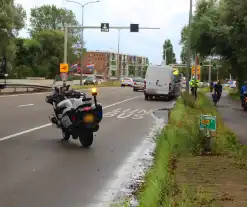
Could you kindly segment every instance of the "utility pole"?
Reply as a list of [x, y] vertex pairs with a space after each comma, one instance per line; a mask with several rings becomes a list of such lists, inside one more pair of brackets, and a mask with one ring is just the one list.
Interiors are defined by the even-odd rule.
[[118, 29], [118, 38], [117, 53], [117, 78], [120, 79], [121, 75], [120, 66], [119, 68], [120, 60], [120, 53], [119, 55], [120, 49], [120, 31], [122, 30]]
[[192, 33], [191, 29], [192, 15], [192, 0], [190, 0], [190, 3], [189, 18], [188, 31], [189, 35], [188, 33], [187, 48], [187, 66], [186, 83], [186, 91], [189, 92], [189, 82], [190, 76], [191, 60], [191, 31]]
[[[80, 78], [80, 85], [82, 85], [82, 76], [83, 72], [84, 60], [84, 54], [83, 56], [84, 52], [84, 30], [82, 27], [81, 36], [81, 63]], [[81, 6], [82, 19], [81, 20], [81, 25], [83, 28], [84, 22], [84, 7], [89, 4], [101, 2], [99, 1], [94, 1], [88, 2], [84, 4], [82, 4], [76, 1], [71, 0], [67, 0], [67, 2], [71, 2], [77, 4]], [[65, 63], [67, 63], [66, 61]]]
[[[109, 32], [109, 29], [115, 29], [119, 30], [119, 36], [118, 49], [118, 53], [119, 55], [120, 37], [120, 30], [127, 29], [128, 29], [132, 32], [139, 32], [139, 29], [148, 30], [154, 30], [159, 29], [161, 28], [143, 27], [139, 27], [139, 25], [137, 24], [130, 24], [130, 26], [115, 26], [111, 27], [110, 28], [109, 23], [101, 23], [101, 26], [81, 26], [65, 25], [64, 45], [64, 63], [67, 63], [67, 52], [68, 34], [68, 28], [81, 28], [82, 30], [85, 29], [101, 29], [102, 32]], [[81, 82], [82, 80], [82, 69], [81, 71]]]

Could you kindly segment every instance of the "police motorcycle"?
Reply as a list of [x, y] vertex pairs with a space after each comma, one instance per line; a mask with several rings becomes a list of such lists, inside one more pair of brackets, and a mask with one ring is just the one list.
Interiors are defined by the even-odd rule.
[[96, 87], [92, 89], [93, 102], [91, 98], [87, 98], [85, 93], [80, 92], [72, 90], [69, 90], [70, 85], [57, 88], [59, 87], [54, 87], [54, 92], [50, 95], [46, 97], [46, 102], [53, 105], [54, 113], [50, 118], [50, 121], [58, 128], [62, 129], [63, 140], [69, 140], [72, 135], [72, 139], [79, 139], [79, 140], [83, 147], [89, 147], [93, 142], [93, 133], [99, 130], [99, 123], [101, 122], [103, 115], [102, 109], [102, 105], [97, 102], [97, 92]]

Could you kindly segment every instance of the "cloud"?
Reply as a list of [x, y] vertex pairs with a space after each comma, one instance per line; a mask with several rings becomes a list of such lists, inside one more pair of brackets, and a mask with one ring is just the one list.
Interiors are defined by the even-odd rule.
[[[108, 23], [112, 26], [129, 26], [130, 23], [137, 23], [141, 27], [157, 27], [161, 29], [157, 30], [142, 30], [138, 33], [131, 33], [127, 30], [121, 30], [120, 35], [120, 52], [125, 53], [146, 56], [154, 63], [160, 63], [162, 54], [162, 46], [165, 39], [170, 38], [173, 44], [177, 59], [180, 59], [180, 53], [181, 49], [179, 45], [181, 27], [188, 23], [189, 4], [189, 0], [156, 0], [152, 1], [148, 0], [101, 0], [101, 2], [85, 6], [84, 11], [84, 26], [100, 26], [100, 23]], [[86, 42], [86, 48], [89, 50], [112, 50], [117, 51], [118, 39], [118, 30], [110, 29], [109, 33], [103, 33], [98, 29], [86, 29], [84, 33], [84, 39]], [[67, 2], [64, 0], [31, 0], [16, 0], [16, 3], [20, 3], [26, 9], [29, 17], [31, 7], [32, 8], [46, 4], [54, 4], [60, 7], [71, 9], [75, 14], [79, 22], [81, 22], [81, 16], [82, 12], [80, 7], [76, 4]], [[89, 1], [79, 0], [77, 1], [83, 4]], [[22, 31], [21, 35], [26, 35], [26, 31]]]

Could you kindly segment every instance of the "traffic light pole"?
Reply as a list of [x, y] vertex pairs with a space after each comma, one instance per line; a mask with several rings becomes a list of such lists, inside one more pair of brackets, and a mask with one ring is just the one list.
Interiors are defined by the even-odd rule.
[[[77, 26], [69, 25], [65, 24], [65, 26], [64, 33], [65, 31], [64, 38], [64, 63], [67, 63], [67, 56], [68, 56], [67, 52], [68, 36], [68, 28], [72, 28], [89, 29], [101, 29], [101, 26]], [[120, 30], [126, 29], [130, 30], [130, 26], [124, 26], [126, 27], [120, 26], [111, 26], [113, 27], [109, 27], [109, 29], [115, 29], [119, 30], [120, 33]], [[144, 30], [154, 30], [159, 29], [161, 28], [147, 27], [139, 27], [139, 29]], [[120, 77], [120, 72], [118, 73], [119, 77]], [[81, 67], [81, 72], [82, 70], [82, 65]]]

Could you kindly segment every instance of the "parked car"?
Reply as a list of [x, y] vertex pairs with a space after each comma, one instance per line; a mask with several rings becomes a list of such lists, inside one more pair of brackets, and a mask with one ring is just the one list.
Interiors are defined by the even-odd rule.
[[91, 76], [88, 76], [84, 81], [84, 85], [94, 85], [98, 84], [98, 82], [96, 78]]
[[142, 78], [133, 78], [133, 91], [144, 90], [144, 79]]
[[121, 83], [121, 87], [130, 86], [128, 87], [133, 87], [133, 79], [131, 78], [123, 78], [123, 79]]

